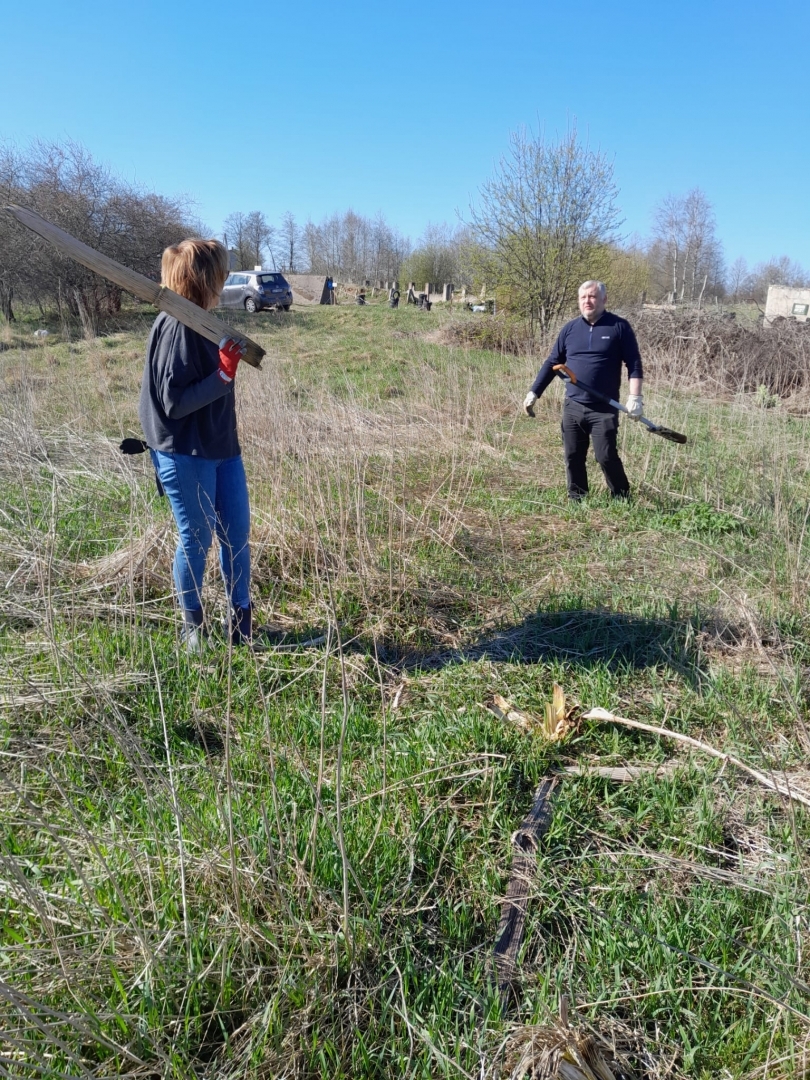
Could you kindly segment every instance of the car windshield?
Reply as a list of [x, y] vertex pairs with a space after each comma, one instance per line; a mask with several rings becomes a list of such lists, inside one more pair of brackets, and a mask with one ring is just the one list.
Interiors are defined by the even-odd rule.
[[278, 286], [283, 284], [284, 280], [281, 274], [276, 273], [272, 274], [263, 274], [258, 277], [258, 283], [261, 285], [265, 285]]

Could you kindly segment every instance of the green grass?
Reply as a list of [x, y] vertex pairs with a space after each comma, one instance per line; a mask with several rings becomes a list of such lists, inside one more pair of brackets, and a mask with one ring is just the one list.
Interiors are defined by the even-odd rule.
[[[561, 744], [525, 735], [484, 708], [494, 692], [539, 716], [558, 681], [578, 717], [593, 706], [688, 734], [807, 790], [807, 435], [805, 422], [751, 400], [698, 401], [649, 379], [648, 414], [690, 436], [680, 448], [624, 423], [620, 439], [635, 501], [611, 504], [592, 465], [593, 494], [579, 507], [565, 500], [556, 390], [542, 399], [535, 424], [518, 413], [535, 361], [445, 347], [436, 332], [447, 315], [370, 305], [234, 318], [268, 349], [263, 372], [239, 371], [240, 429], [253, 497], [255, 594], [276, 645], [255, 655], [215, 645], [199, 659], [181, 654], [169, 589], [171, 525], [144, 458], [122, 459], [115, 444], [137, 428], [137, 394], [147, 322], [136, 310], [89, 343], [59, 328], [34, 346], [34, 321], [3, 329], [0, 363], [0, 692], [3, 708], [0, 730], [0, 1065], [12, 1076], [422, 1077], [499, 1075], [499, 1047], [516, 1023], [542, 1023], [567, 993], [575, 1019], [632, 1028], [658, 1063], [648, 1076], [802, 1075], [808, 1031], [807, 814], [714, 760], [620, 726], [581, 720]], [[590, 775], [563, 779], [531, 891], [518, 1000], [510, 1013], [499, 1002], [489, 963], [511, 859], [511, 838], [548, 770], [576, 764], [660, 763], [676, 757], [675, 774], [621, 785]], [[212, 565], [205, 602], [221, 612], [224, 597]]]

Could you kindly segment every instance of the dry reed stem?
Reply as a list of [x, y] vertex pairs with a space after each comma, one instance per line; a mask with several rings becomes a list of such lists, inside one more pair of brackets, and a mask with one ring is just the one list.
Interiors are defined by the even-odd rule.
[[759, 783], [792, 801], [810, 807], [810, 796], [799, 792], [787, 785], [771, 779], [763, 773], [748, 766], [737, 758], [725, 752], [719, 751], [705, 743], [665, 728], [645, 724], [615, 715], [606, 710], [597, 707], [583, 714], [583, 719], [588, 719], [612, 722], [683, 743], [731, 765], [749, 775]]

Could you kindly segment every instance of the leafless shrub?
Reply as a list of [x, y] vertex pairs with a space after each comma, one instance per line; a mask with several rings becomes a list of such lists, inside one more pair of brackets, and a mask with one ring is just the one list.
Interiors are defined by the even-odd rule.
[[[148, 276], [158, 277], [161, 253], [166, 246], [201, 230], [181, 203], [131, 186], [94, 160], [83, 146], [69, 141], [61, 143], [34, 142], [22, 152], [12, 145], [0, 143], [0, 201], [25, 205], [98, 250]], [[120, 311], [122, 290], [57, 252], [6, 215], [0, 214], [0, 311], [10, 322], [14, 317], [12, 301], [17, 299], [60, 310], [60, 315], [80, 319], [85, 337], [95, 335], [97, 316]]]

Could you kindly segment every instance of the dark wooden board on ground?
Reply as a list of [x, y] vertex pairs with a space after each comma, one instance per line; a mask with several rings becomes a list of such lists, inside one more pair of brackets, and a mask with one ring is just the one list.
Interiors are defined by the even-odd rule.
[[513, 836], [513, 855], [509, 885], [501, 909], [501, 914], [494, 949], [494, 962], [500, 994], [506, 1003], [514, 996], [517, 968], [517, 955], [523, 939], [524, 927], [529, 898], [530, 886], [536, 876], [537, 852], [540, 839], [548, 829], [552, 819], [551, 802], [559, 778], [551, 777], [543, 780], [537, 788], [531, 809]]

